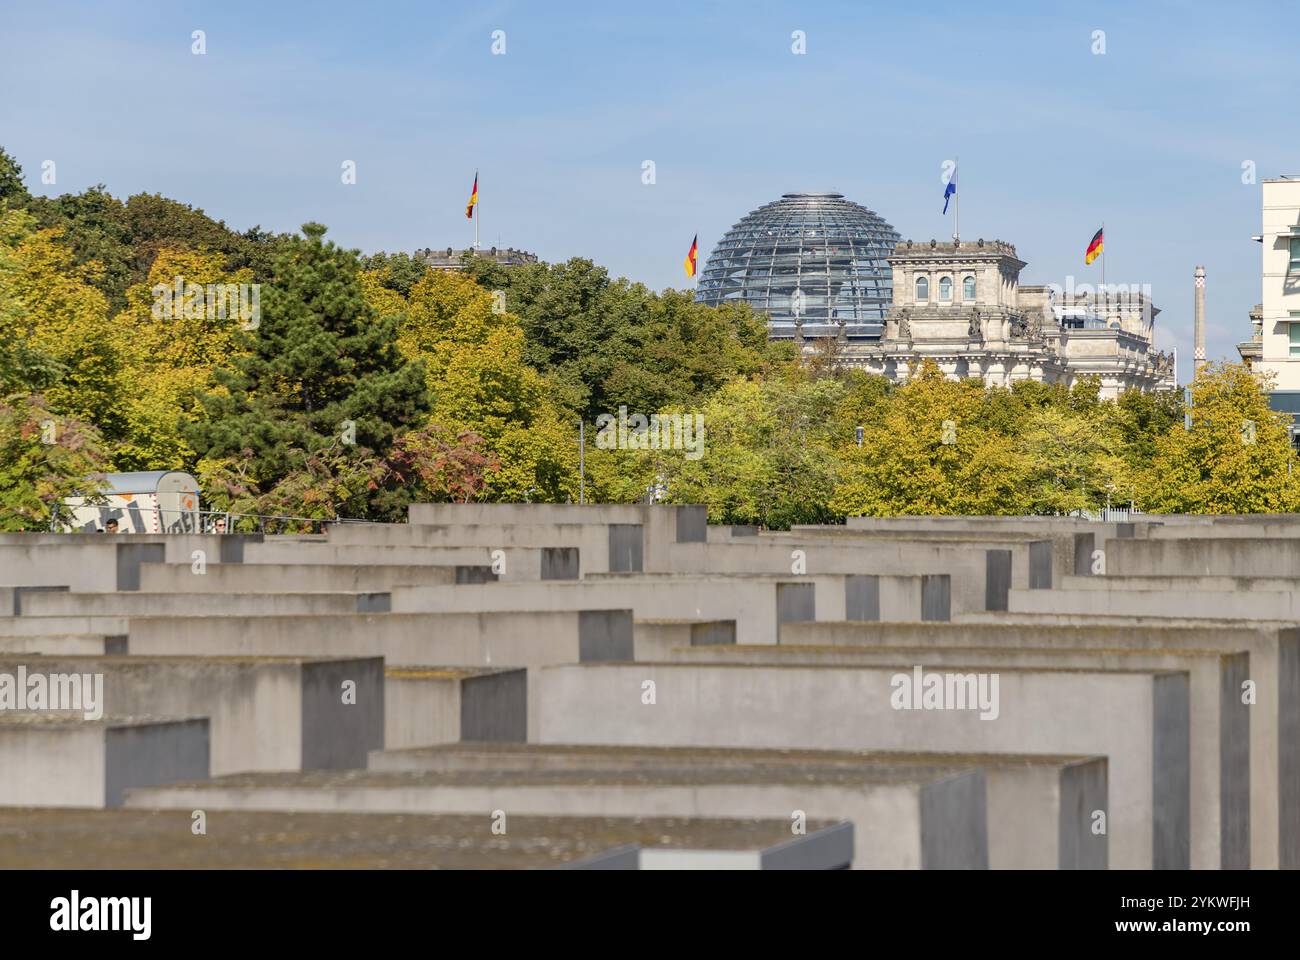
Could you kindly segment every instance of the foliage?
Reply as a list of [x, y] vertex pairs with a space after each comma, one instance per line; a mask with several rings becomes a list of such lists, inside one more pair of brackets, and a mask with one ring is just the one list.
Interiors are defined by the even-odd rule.
[[64, 498], [75, 495], [94, 495], [107, 465], [94, 427], [55, 414], [40, 395], [0, 399], [0, 532], [50, 529], [53, 508]]
[[[109, 470], [180, 468], [197, 473], [208, 505], [238, 513], [401, 520], [413, 501], [577, 501], [581, 482], [591, 502], [665, 501], [707, 503], [711, 521], [776, 526], [839, 521], [851, 514], [1065, 514], [1131, 500], [1143, 510], [1206, 513], [1296, 510], [1300, 503], [1286, 416], [1271, 411], [1262, 381], [1241, 365], [1210, 366], [1196, 378], [1190, 431], [1178, 395], [1129, 392], [1103, 402], [1098, 380], [1084, 377], [1070, 387], [1022, 381], [1004, 390], [947, 378], [930, 363], [901, 385], [845, 366], [837, 340], [821, 339], [801, 358], [791, 342], [768, 342], [765, 321], [742, 304], [706, 308], [687, 291], [650, 291], [585, 259], [507, 266], [471, 255], [463, 271], [434, 271], [416, 255], [379, 253], [365, 258], [324, 241], [325, 227], [308, 223], [300, 236], [233, 230], [195, 207], [152, 193], [119, 200], [101, 186], [57, 197], [31, 196], [14, 159], [0, 149], [0, 517], [10, 529], [46, 526], [49, 504]], [[189, 284], [260, 284], [260, 313], [253, 329], [206, 311], [159, 313], [159, 291], [179, 278]], [[603, 445], [598, 424], [623, 413], [703, 419], [702, 447], [692, 450]], [[57, 424], [58, 442], [33, 439], [34, 424]], [[587, 430], [585, 478], [579, 478], [578, 424]]]
[[1156, 437], [1154, 455], [1142, 476], [1140, 500], [1154, 511], [1204, 514], [1293, 512], [1300, 506], [1300, 480], [1293, 468], [1296, 457], [1288, 436], [1286, 415], [1271, 410], [1258, 380], [1241, 364], [1210, 364], [1202, 368], [1192, 384], [1191, 429], [1174, 428]]
[[[335, 459], [316, 460], [340, 444], [351, 448], [336, 454], [345, 460], [387, 455], [397, 432], [415, 423], [428, 407], [422, 366], [403, 357], [397, 348], [397, 318], [376, 316], [363, 294], [355, 254], [324, 240], [325, 227], [306, 223], [303, 236], [287, 243], [277, 262], [272, 282], [262, 293], [260, 319], [254, 330], [238, 332], [234, 369], [214, 372], [218, 388], [201, 398], [205, 416], [189, 426], [185, 436], [202, 459], [222, 459], [250, 450], [247, 477], [264, 493], [276, 489], [297, 471], [334, 469]], [[355, 485], [350, 479], [339, 483], [352, 496]]]

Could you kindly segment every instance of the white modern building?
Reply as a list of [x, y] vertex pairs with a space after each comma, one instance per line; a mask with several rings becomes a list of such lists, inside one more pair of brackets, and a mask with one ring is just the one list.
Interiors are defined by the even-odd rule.
[[1262, 290], [1257, 319], [1256, 338], [1238, 346], [1238, 350], [1256, 372], [1273, 375], [1271, 403], [1274, 409], [1300, 415], [1300, 176], [1263, 180], [1262, 185], [1262, 232], [1258, 239], [1262, 244]]

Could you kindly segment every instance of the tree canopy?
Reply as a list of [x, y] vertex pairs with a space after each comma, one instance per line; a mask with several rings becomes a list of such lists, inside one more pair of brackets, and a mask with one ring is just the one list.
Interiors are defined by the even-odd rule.
[[[764, 319], [743, 305], [703, 306], [686, 290], [651, 291], [583, 258], [509, 266], [471, 255], [460, 271], [433, 270], [420, 256], [343, 250], [314, 222], [291, 234], [235, 230], [186, 203], [146, 192], [120, 201], [101, 186], [56, 197], [32, 195], [18, 162], [0, 152], [0, 529], [40, 528], [58, 501], [112, 470], [183, 469], [197, 473], [207, 505], [240, 513], [398, 520], [416, 500], [572, 501], [631, 502], [648, 499], [707, 504], [711, 521], [773, 526], [840, 521], [851, 514], [1064, 514], [1132, 501], [1141, 510], [1203, 513], [1295, 510], [1300, 496], [1286, 417], [1268, 409], [1267, 384], [1240, 364], [1211, 365], [1193, 383], [1190, 429], [1178, 394], [1129, 392], [1103, 402], [1096, 379], [1083, 378], [1069, 387], [1024, 381], [1004, 390], [947, 378], [929, 364], [903, 384], [846, 368], [831, 340], [801, 359], [789, 342], [769, 342]], [[579, 423], [587, 438], [584, 475], [579, 468]], [[212, 309], [234, 293], [236, 309]]]

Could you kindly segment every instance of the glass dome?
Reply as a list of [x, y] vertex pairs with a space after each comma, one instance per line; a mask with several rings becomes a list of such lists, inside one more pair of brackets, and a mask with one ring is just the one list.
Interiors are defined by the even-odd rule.
[[877, 214], [835, 193], [790, 193], [749, 213], [721, 239], [707, 260], [697, 288], [696, 301], [711, 305], [743, 300], [768, 316], [771, 337], [794, 337], [796, 316], [802, 319], [805, 337], [836, 335], [842, 323], [849, 338], [879, 338], [891, 299], [891, 269], [886, 260], [899, 240], [899, 234]]

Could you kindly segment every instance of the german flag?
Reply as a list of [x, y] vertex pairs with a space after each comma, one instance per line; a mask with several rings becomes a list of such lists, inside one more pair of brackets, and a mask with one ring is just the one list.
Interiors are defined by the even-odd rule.
[[1085, 264], [1090, 265], [1104, 250], [1103, 227], [1098, 230], [1088, 245], [1085, 255]]
[[466, 215], [467, 219], [472, 219], [474, 208], [478, 202], [477, 170], [473, 182], [472, 191], [466, 209]]
[[695, 276], [697, 265], [698, 235], [696, 235], [693, 241], [689, 251], [683, 263], [686, 275], [689, 278]]

